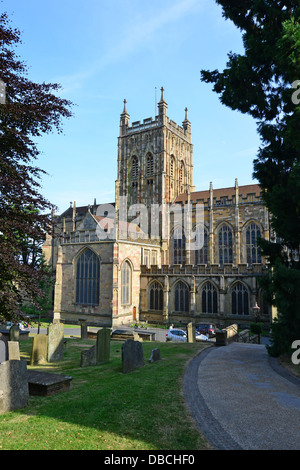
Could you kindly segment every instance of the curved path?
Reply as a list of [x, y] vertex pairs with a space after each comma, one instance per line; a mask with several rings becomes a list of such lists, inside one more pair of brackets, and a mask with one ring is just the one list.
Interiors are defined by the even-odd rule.
[[209, 347], [202, 352], [189, 363], [184, 378], [184, 394], [188, 408], [200, 431], [208, 440], [214, 449], [227, 450], [300, 450], [300, 380], [283, 369], [274, 358], [270, 358], [264, 345], [258, 345], [239, 343], [233, 343], [223, 347]]

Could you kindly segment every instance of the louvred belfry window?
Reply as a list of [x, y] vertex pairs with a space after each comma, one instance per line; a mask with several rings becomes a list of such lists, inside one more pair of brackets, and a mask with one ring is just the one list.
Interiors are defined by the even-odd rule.
[[137, 179], [138, 177], [138, 159], [135, 155], [132, 159], [132, 179]]
[[146, 166], [146, 175], [148, 176], [152, 176], [154, 173], [154, 162], [152, 153], [147, 155]]

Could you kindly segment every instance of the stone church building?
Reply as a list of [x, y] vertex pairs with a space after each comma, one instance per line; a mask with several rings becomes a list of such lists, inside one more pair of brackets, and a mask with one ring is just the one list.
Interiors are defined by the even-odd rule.
[[130, 124], [126, 101], [120, 119], [120, 131], [118, 141], [117, 178], [115, 184], [115, 202], [105, 205], [94, 204], [77, 208], [75, 202], [63, 214], [54, 217], [56, 223], [55, 232], [44, 244], [44, 253], [56, 276], [54, 299], [54, 317], [63, 322], [75, 323], [84, 318], [88, 325], [114, 327], [140, 321], [171, 323], [204, 322], [213, 321], [219, 328], [232, 323], [248, 324], [257, 318], [267, 323], [271, 321], [271, 308], [264, 303], [258, 280], [266, 271], [257, 243], [259, 237], [269, 239], [269, 214], [261, 198], [259, 185], [238, 186], [237, 178], [231, 188], [215, 189], [211, 182], [207, 190], [196, 191], [193, 182], [193, 147], [191, 137], [191, 124], [188, 119], [187, 108], [181, 127], [167, 117], [167, 105], [162, 87], [157, 116]]

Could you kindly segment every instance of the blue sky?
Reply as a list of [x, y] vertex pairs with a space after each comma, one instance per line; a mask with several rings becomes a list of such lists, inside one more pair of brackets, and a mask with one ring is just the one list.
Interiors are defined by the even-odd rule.
[[8, 13], [14, 26], [21, 30], [23, 43], [16, 51], [29, 67], [29, 78], [37, 82], [60, 83], [63, 88], [59, 95], [75, 103], [74, 117], [63, 122], [63, 135], [51, 134], [38, 139], [38, 147], [41, 152], [37, 165], [49, 174], [42, 179], [41, 193], [62, 212], [75, 200], [77, 206], [91, 204], [96, 197], [98, 203], [113, 203], [117, 165], [117, 142], [120, 116], [125, 98], [131, 122], [155, 116], [155, 96], [160, 99], [160, 87], [164, 86], [169, 118], [182, 125], [186, 106], [192, 129], [195, 190], [207, 190], [211, 180], [215, 188], [233, 186], [236, 177], [240, 185], [255, 183], [252, 177], [254, 159], [260, 144], [254, 119], [223, 106], [209, 84], [201, 83], [200, 69], [224, 69], [229, 51], [243, 52], [241, 34], [234, 25], [223, 18], [221, 8], [212, 0], [154, 0], [147, 2], [140, 0], [36, 0], [3, 0], [1, 9]]

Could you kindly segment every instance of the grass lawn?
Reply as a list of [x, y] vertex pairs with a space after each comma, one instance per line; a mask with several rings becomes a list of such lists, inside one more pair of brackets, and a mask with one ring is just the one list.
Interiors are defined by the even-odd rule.
[[[62, 373], [73, 377], [70, 390], [47, 397], [29, 396], [29, 406], [23, 409], [0, 415], [0, 450], [7, 450], [123, 450], [204, 450], [210, 447], [198, 431], [186, 411], [182, 390], [182, 379], [187, 362], [199, 352], [205, 345], [198, 343], [143, 343], [145, 366], [127, 374], [121, 373], [121, 352], [122, 342], [112, 341], [110, 359], [109, 363], [86, 368], [80, 368], [81, 351], [95, 344], [94, 340], [84, 340], [67, 338], [64, 361], [27, 368]], [[21, 357], [29, 361], [32, 338], [20, 341]], [[148, 360], [154, 347], [160, 347], [162, 360], [151, 365]]]

